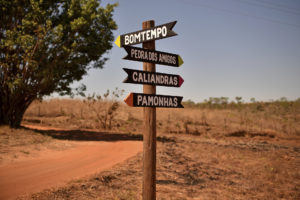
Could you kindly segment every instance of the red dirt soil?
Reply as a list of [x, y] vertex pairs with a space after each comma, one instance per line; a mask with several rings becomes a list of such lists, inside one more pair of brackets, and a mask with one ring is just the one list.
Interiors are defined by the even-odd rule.
[[101, 142], [75, 142], [79, 144], [76, 147], [62, 151], [58, 151], [50, 150], [41, 152], [41, 156], [37, 158], [33, 158], [0, 166], [0, 199], [14, 199], [18, 196], [23, 194], [37, 192], [47, 188], [60, 186], [73, 179], [79, 178], [90, 175], [94, 173], [108, 169], [116, 164], [124, 161], [142, 151], [142, 142], [138, 141], [129, 141], [105, 142], [99, 141]]

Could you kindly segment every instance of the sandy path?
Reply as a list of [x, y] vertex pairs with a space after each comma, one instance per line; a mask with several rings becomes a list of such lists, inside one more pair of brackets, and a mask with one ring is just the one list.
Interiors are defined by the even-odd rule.
[[13, 199], [20, 195], [27, 193], [37, 192], [41, 190], [55, 186], [63, 185], [67, 181], [89, 175], [109, 168], [118, 163], [122, 162], [135, 155], [142, 150], [142, 142], [132, 141], [119, 141], [117, 142], [78, 142], [79, 144], [74, 148], [62, 151], [57, 151], [51, 150], [43, 152], [41, 157], [13, 163], [1, 166], [0, 167], [0, 199]]

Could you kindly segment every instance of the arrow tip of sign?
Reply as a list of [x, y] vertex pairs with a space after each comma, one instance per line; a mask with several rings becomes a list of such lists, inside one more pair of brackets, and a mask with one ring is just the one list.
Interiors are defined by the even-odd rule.
[[132, 107], [133, 105], [133, 93], [130, 93], [124, 100], [124, 101], [127, 105]]
[[120, 46], [120, 37], [119, 35], [115, 41], [115, 43], [119, 48]]
[[180, 75], [179, 78], [179, 87], [183, 84], [184, 80]]
[[182, 56], [178, 56], [178, 63], [180, 67], [184, 62], [182, 58], [180, 57]]

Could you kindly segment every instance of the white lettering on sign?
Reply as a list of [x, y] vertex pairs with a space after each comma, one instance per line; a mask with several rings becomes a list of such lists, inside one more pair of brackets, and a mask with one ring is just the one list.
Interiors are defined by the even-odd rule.
[[125, 45], [128, 45], [129, 43], [129, 36], [127, 35], [126, 34], [124, 38], [125, 40]]
[[157, 27], [153, 29], [149, 30], [141, 31], [137, 33], [135, 33], [129, 34], [124, 36], [124, 41], [125, 45], [128, 45], [136, 43], [140, 43], [146, 40], [153, 40], [158, 39], [158, 38], [167, 36], [167, 27], [165, 26], [161, 26], [163, 27]]
[[147, 105], [148, 103], [146, 98], [144, 96], [142, 103], [142, 105]]
[[150, 40], [151, 36], [150, 38], [151, 30], [147, 30], [146, 33], [147, 34], [146, 37], [147, 40]]
[[140, 40], [140, 36], [141, 38], [140, 34], [135, 34], [135, 36], [136, 40]]
[[143, 79], [142, 73], [139, 73], [138, 80], [138, 82], [144, 82]]
[[159, 62], [165, 62], [163, 63], [174, 64], [175, 66], [176, 62], [176, 56], [175, 56], [164, 54], [160, 53], [162, 54], [159, 54]]
[[138, 77], [138, 73], [137, 72], [133, 72], [132, 77], [135, 82], [139, 81], [138, 80], [137, 75]]
[[140, 72], [136, 72], [136, 71], [132, 73], [131, 77], [134, 82], [143, 83], [153, 84], [158, 85], [177, 86], [178, 86], [179, 80], [178, 81], [178, 76], [174, 75], [155, 74], [146, 73]]
[[178, 77], [176, 75], [174, 78], [174, 85], [178, 85]]
[[162, 99], [165, 101], [163, 101], [164, 105], [168, 105], [169, 103], [168, 99], [166, 98]]
[[140, 95], [138, 95], [137, 99], [138, 97], [138, 106], [140, 104], [142, 100], [142, 96]]
[[157, 35], [159, 36], [161, 34], [162, 30], [160, 29], [157, 30]]
[[162, 35], [164, 38], [167, 34], [167, 28], [168, 27], [164, 26], [162, 28]]
[[157, 54], [158, 53], [152, 52], [148, 52], [143, 50], [137, 49], [131, 49], [130, 56], [135, 59], [142, 59], [144, 60], [156, 62], [158, 57]]
[[155, 38], [156, 38], [156, 31], [155, 30], [151, 30], [151, 36]]
[[177, 107], [178, 105], [178, 98], [176, 97], [158, 96], [149, 96], [137, 95], [137, 106], [148, 106], [159, 107], [157, 106], [166, 107]]
[[178, 99], [176, 98], [174, 98], [174, 107], [177, 107], [178, 105]]

